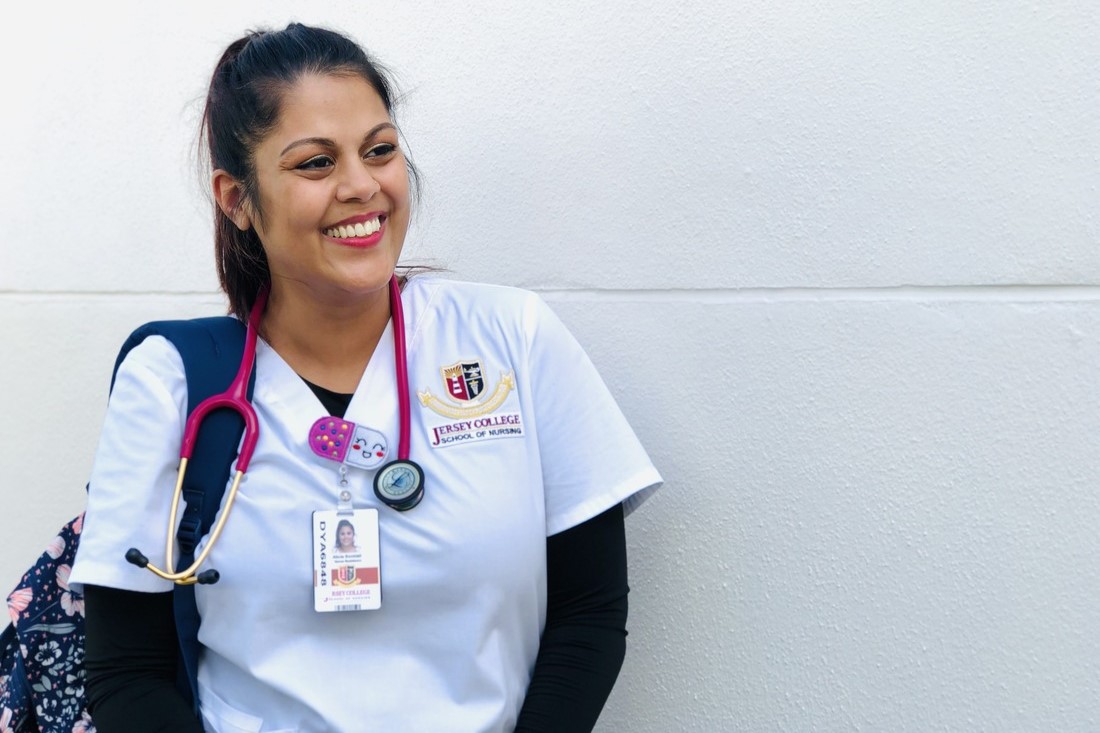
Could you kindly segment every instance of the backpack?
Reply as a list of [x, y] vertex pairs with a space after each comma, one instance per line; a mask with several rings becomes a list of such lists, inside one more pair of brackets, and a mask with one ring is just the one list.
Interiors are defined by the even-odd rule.
[[[68, 587], [68, 578], [79, 541], [83, 519], [83, 512], [65, 525], [7, 598], [11, 623], [0, 635], [0, 733], [94, 733], [95, 728], [88, 713], [84, 687], [84, 600]], [[111, 389], [120, 364], [131, 349], [153, 334], [170, 339], [182, 357], [187, 381], [188, 414], [206, 398], [225, 390], [239, 370], [245, 339], [245, 325], [231, 316], [152, 322], [137, 328], [124, 343], [113, 367]], [[185, 479], [182, 495], [186, 503], [176, 534], [179, 546], [178, 570], [192, 564], [196, 545], [213, 525], [243, 430], [243, 421], [234, 411], [215, 410], [203, 420]], [[193, 585], [174, 585], [173, 602], [181, 654], [176, 686], [199, 716], [197, 676], [200, 645], [197, 637], [200, 620]], [[250, 400], [255, 380], [254, 370], [247, 393]]]

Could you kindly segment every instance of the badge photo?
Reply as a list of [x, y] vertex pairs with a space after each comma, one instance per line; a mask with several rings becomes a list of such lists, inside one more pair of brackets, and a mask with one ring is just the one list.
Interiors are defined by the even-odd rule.
[[348, 512], [318, 511], [313, 513], [314, 608], [319, 612], [334, 612], [375, 610], [381, 607], [381, 584], [378, 515], [378, 509], [361, 509]]

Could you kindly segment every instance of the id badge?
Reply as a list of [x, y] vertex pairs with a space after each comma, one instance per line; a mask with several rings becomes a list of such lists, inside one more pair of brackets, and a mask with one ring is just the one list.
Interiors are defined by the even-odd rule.
[[380, 609], [381, 602], [378, 509], [357, 509], [351, 512], [319, 511], [313, 512], [314, 604], [316, 612], [331, 612], [373, 610]]

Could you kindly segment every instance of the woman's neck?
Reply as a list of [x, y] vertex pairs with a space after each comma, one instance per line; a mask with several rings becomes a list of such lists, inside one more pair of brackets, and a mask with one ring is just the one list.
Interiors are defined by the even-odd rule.
[[261, 330], [265, 339], [296, 373], [310, 382], [335, 392], [348, 394], [354, 392], [390, 318], [389, 284], [384, 288], [349, 303], [345, 301], [325, 302], [287, 288], [273, 287]]

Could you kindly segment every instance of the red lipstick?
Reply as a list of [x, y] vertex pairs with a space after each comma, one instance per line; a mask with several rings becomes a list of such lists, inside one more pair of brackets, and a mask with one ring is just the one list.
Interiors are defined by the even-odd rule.
[[369, 212], [344, 219], [330, 226], [323, 228], [322, 233], [328, 241], [344, 246], [355, 247], [370, 247], [379, 243], [385, 231], [386, 220], [387, 216], [384, 212]]

